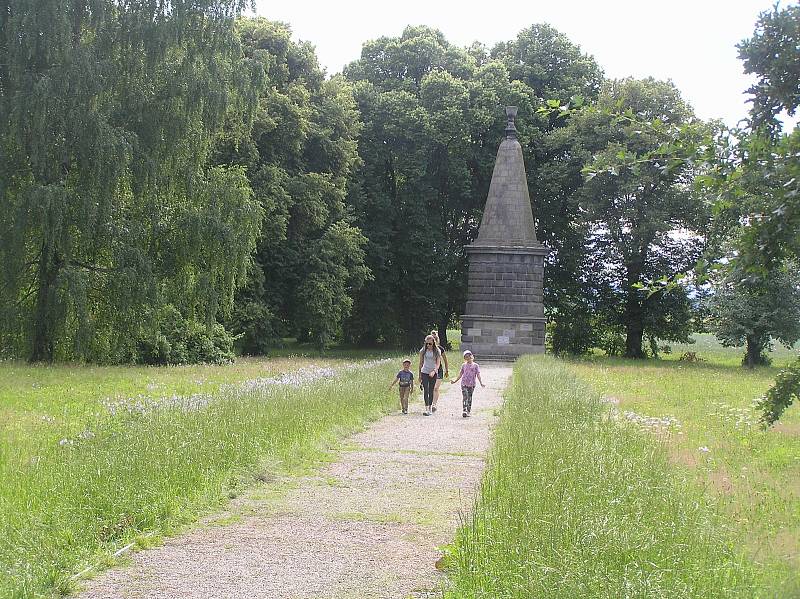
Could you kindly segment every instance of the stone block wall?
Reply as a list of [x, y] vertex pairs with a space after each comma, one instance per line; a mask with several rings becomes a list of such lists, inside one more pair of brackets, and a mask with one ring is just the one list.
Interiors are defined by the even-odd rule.
[[461, 343], [462, 349], [469, 349], [475, 354], [476, 359], [487, 358], [510, 358], [529, 353], [543, 353], [545, 342], [545, 319], [532, 319], [527, 322], [476, 316], [477, 317], [466, 317], [462, 318], [462, 330]]
[[472, 350], [478, 358], [511, 358], [528, 353], [543, 353], [545, 340], [545, 322], [542, 297], [543, 290], [544, 258], [548, 250], [543, 246], [521, 248], [481, 247], [476, 244], [467, 248], [470, 256], [467, 302], [465, 313], [462, 317], [462, 348]]
[[481, 252], [479, 248], [474, 249], [470, 248], [470, 264], [469, 268], [466, 313], [496, 316], [528, 316], [543, 317], [542, 295], [543, 291], [544, 257], [543, 253], [515, 253]]

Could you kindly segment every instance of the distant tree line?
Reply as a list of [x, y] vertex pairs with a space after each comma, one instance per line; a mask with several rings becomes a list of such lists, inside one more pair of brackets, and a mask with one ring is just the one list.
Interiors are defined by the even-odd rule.
[[0, 0], [0, 354], [34, 361], [79, 360], [106, 363], [170, 363], [229, 360], [236, 353], [260, 354], [289, 336], [324, 347], [338, 341], [412, 348], [432, 326], [444, 333], [465, 307], [467, 260], [464, 248], [475, 239], [505, 121], [502, 106], [516, 105], [538, 235], [552, 250], [546, 271], [545, 302], [552, 351], [579, 354], [595, 348], [636, 358], [657, 354], [662, 342], [683, 341], [698, 327], [713, 328], [726, 343], [747, 344], [747, 363], [760, 360], [773, 339], [792, 344], [800, 335], [796, 269], [798, 244], [798, 130], [783, 132], [775, 116], [798, 107], [797, 7], [765, 12], [740, 50], [746, 68], [760, 77], [753, 90], [752, 124], [732, 135], [718, 123], [700, 122], [672, 83], [648, 79], [607, 80], [595, 60], [550, 25], [532, 25], [504, 44], [457, 47], [429, 26], [408, 27], [401, 36], [367, 41], [359, 59], [331, 78], [320, 67], [312, 45], [293, 41], [289, 25], [243, 16], [244, 0], [139, 0]]

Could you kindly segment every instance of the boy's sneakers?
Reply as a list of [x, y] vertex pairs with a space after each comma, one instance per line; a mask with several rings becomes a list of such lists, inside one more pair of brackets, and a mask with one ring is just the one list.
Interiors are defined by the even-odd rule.
[[423, 416], [428, 416], [431, 414], [427, 411], [423, 411]]
[[468, 417], [468, 414], [465, 410], [462, 414], [463, 419]]
[[403, 415], [407, 415], [408, 411], [407, 413], [407, 410], [403, 409], [402, 412]]
[[434, 404], [431, 408], [431, 413], [435, 413], [437, 410], [437, 408]]

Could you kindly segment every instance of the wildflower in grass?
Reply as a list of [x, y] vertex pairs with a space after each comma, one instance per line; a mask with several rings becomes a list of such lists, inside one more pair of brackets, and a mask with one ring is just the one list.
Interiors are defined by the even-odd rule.
[[706, 446], [702, 446], [698, 448], [699, 451], [705, 453], [709, 453], [711, 450]]
[[[332, 378], [348, 372], [381, 365], [389, 361], [389, 358], [356, 363], [339, 368], [322, 367], [314, 365], [273, 377], [266, 377], [248, 380], [238, 384], [224, 385], [220, 387], [221, 394], [249, 392], [267, 392], [270, 388], [281, 387], [296, 388], [319, 380]], [[176, 408], [185, 411], [197, 411], [205, 408], [214, 401], [215, 395], [207, 393], [195, 393], [185, 396], [174, 394], [170, 396], [154, 398], [143, 395], [120, 399], [108, 399], [103, 402], [105, 409], [113, 416], [120, 414], [131, 416], [144, 416], [156, 410]], [[203, 384], [198, 379], [197, 384]]]
[[623, 411], [622, 416], [628, 421], [639, 426], [644, 429], [654, 432], [662, 432], [662, 431], [681, 427], [680, 422], [674, 416], [656, 417], [652, 417], [643, 415], [630, 411]]

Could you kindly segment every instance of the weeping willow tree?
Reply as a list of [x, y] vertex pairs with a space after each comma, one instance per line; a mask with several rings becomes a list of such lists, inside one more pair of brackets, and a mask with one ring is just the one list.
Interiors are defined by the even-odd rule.
[[260, 228], [262, 212], [241, 169], [208, 165], [208, 155], [225, 119], [235, 113], [245, 119], [254, 106], [264, 69], [244, 58], [233, 31], [234, 20], [245, 7], [245, 0], [0, 0], [0, 341], [8, 353], [38, 361], [69, 359], [116, 361], [135, 359], [135, 341], [155, 320], [162, 306], [175, 307], [184, 318], [211, 325], [218, 314], [231, 308], [234, 291], [244, 277]]

